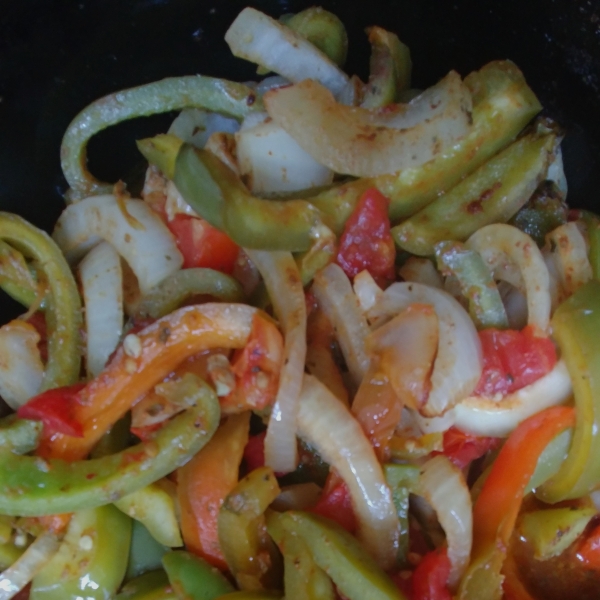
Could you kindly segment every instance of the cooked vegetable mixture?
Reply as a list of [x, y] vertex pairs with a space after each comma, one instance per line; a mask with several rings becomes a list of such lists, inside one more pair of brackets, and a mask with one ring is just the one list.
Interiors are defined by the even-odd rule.
[[[198, 75], [168, 79], [112, 94], [84, 108], [67, 129], [60, 150], [68, 201], [51, 237], [14, 214], [0, 213], [0, 287], [24, 306], [24, 314], [0, 328], [0, 600], [168, 600], [266, 599], [311, 600], [531, 600], [599, 598], [600, 574], [600, 218], [588, 211], [569, 210], [560, 146], [564, 131], [548, 118], [515, 64], [495, 61], [464, 77], [453, 71], [425, 91], [411, 88], [411, 53], [395, 34], [376, 26], [366, 30], [372, 49], [368, 82], [343, 72], [349, 39], [338, 17], [318, 7], [274, 19], [249, 7], [236, 17], [225, 37], [234, 55], [258, 65], [257, 81], [240, 83]], [[148, 165], [140, 198], [133, 198], [125, 183], [101, 183], [87, 168], [86, 145], [94, 134], [125, 119], [180, 110], [169, 131], [136, 142]]]

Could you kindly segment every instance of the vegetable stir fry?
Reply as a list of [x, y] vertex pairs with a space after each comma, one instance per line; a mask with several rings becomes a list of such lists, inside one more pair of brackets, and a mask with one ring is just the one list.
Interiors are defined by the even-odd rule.
[[[464, 77], [453, 70], [425, 91], [411, 88], [411, 51], [391, 32], [375, 26], [366, 31], [372, 48], [368, 82], [343, 72], [349, 39], [338, 17], [318, 7], [275, 19], [248, 7], [233, 21], [225, 39], [234, 55], [258, 65], [257, 81], [240, 83], [198, 75], [168, 79], [112, 94], [83, 109], [66, 130], [61, 150], [67, 205], [50, 236], [13, 214], [0, 213], [0, 287], [24, 306], [24, 314], [0, 328], [0, 600], [117, 599], [459, 600], [597, 598], [600, 582], [600, 216], [568, 208], [560, 147], [563, 131], [548, 118], [517, 66], [508, 61], [491, 62]], [[137, 198], [124, 183], [101, 182], [87, 169], [86, 144], [96, 133], [125, 119], [181, 110], [168, 131], [136, 142], [149, 167]]]

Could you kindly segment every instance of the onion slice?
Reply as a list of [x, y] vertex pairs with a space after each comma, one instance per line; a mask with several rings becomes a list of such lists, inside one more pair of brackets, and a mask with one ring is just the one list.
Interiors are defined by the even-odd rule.
[[108, 241], [127, 262], [137, 277], [140, 289], [144, 294], [167, 276], [180, 269], [184, 261], [173, 236], [157, 214], [144, 201], [129, 199], [119, 202], [113, 194], [89, 197], [67, 207], [60, 216], [53, 233], [53, 238], [63, 252], [70, 263], [75, 263], [85, 254], [102, 240]]
[[14, 563], [0, 574], [0, 600], [10, 600], [30, 582], [35, 576], [50, 560], [56, 553], [60, 547], [60, 543], [56, 534], [49, 532], [45, 532], [40, 535]]
[[467, 397], [453, 409], [456, 427], [465, 432], [473, 435], [484, 436], [505, 437], [527, 418], [549, 407], [561, 404], [567, 401], [572, 395], [572, 383], [564, 361], [560, 359], [551, 371], [533, 383], [505, 396], [498, 400], [484, 397], [472, 396]]
[[420, 412], [424, 417], [435, 417], [441, 415], [472, 392], [475, 388], [481, 376], [483, 366], [481, 344], [474, 325], [467, 312], [454, 298], [444, 291], [417, 283], [399, 282], [392, 285], [384, 291], [379, 300], [366, 315], [372, 323], [379, 324], [390, 319], [413, 303], [430, 304], [434, 306], [439, 320], [439, 344], [431, 378], [431, 390], [426, 403], [421, 407]]
[[365, 339], [369, 332], [369, 328], [366, 319], [362, 313], [356, 296], [348, 278], [342, 269], [336, 263], [331, 263], [319, 272], [315, 277], [312, 290], [321, 308], [333, 326], [341, 349], [349, 370], [353, 382], [358, 388], [369, 366], [369, 359], [365, 347]]
[[318, 81], [337, 96], [344, 90], [348, 81], [347, 75], [321, 51], [299, 34], [265, 14], [253, 8], [247, 7], [234, 20], [225, 35], [225, 40], [234, 55], [253, 62], [294, 82], [310, 78]]
[[375, 110], [346, 106], [336, 102], [334, 96], [324, 87], [315, 81], [306, 80], [292, 86], [276, 89], [265, 94], [264, 101], [268, 114], [293, 137], [301, 147], [320, 163], [339, 173], [368, 177], [398, 172], [402, 169], [419, 166], [427, 162], [468, 133], [471, 121], [471, 95], [457, 73], [453, 71], [437, 84], [407, 104]]
[[468, 564], [471, 550], [473, 534], [472, 504], [469, 490], [462, 473], [448, 458], [442, 455], [438, 455], [426, 462], [422, 467], [419, 482], [419, 494], [425, 498], [436, 512], [441, 526], [445, 530], [451, 568], [448, 580], [448, 584], [451, 590], [455, 590]]
[[379, 462], [361, 427], [341, 401], [336, 398], [321, 382], [309, 375], [305, 375], [299, 404], [298, 421], [298, 434], [316, 448], [319, 454], [333, 467], [348, 486], [358, 523], [358, 536], [366, 548], [385, 570], [395, 564], [399, 535], [399, 524], [390, 489], [387, 485]]
[[94, 377], [102, 371], [109, 357], [118, 345], [122, 332], [124, 315], [123, 310], [123, 282], [120, 258], [115, 249], [108, 242], [102, 242], [90, 251], [79, 264], [79, 270], [85, 309], [86, 337], [86, 363], [88, 375]]
[[39, 392], [44, 378], [44, 366], [41, 359], [38, 344], [40, 336], [36, 329], [30, 324], [25, 321], [16, 319], [0, 327], [0, 395], [11, 408], [15, 411], [28, 400]]
[[300, 275], [298, 269], [291, 253], [282, 251], [271, 252], [245, 249], [246, 253], [254, 263], [262, 276], [273, 305], [274, 312], [284, 333], [284, 355], [276, 400], [271, 412], [265, 442], [265, 463], [278, 472], [292, 472], [297, 466], [296, 418], [306, 356], [306, 325], [307, 321], [305, 297]]
[[515, 227], [505, 224], [491, 224], [483, 227], [474, 233], [466, 242], [466, 246], [479, 252], [492, 271], [495, 278], [507, 281], [525, 293], [527, 299], [528, 317], [528, 324], [533, 326], [539, 335], [548, 335], [551, 306], [550, 281], [547, 267], [541, 252], [535, 242], [531, 237]]

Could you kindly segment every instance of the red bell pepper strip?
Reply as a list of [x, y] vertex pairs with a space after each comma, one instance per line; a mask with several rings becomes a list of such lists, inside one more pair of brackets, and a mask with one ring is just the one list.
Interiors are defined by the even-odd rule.
[[203, 219], [179, 214], [166, 223], [170, 230], [175, 236], [178, 247], [184, 258], [183, 268], [200, 267], [209, 268], [229, 274], [233, 271], [240, 249], [226, 234], [211, 225]]
[[484, 366], [481, 378], [474, 393], [480, 395], [491, 397], [498, 393], [505, 395], [518, 390], [532, 383], [552, 370], [557, 361], [556, 350], [553, 343], [549, 338], [539, 337], [534, 334], [533, 327], [527, 326], [522, 331], [489, 329], [480, 331], [479, 335], [482, 345]]
[[558, 406], [549, 408], [536, 414], [522, 422], [512, 433], [502, 448], [492, 467], [473, 508], [473, 547], [470, 565], [461, 583], [458, 598], [462, 600], [485, 600], [498, 597], [502, 579], [500, 572], [507, 552], [508, 543], [513, 530], [527, 484], [535, 470], [539, 457], [552, 439], [566, 429], [575, 426], [575, 410], [571, 407]]
[[447, 584], [451, 566], [446, 549], [439, 549], [427, 553], [418, 564], [412, 576], [412, 591], [411, 600], [452, 600], [452, 596], [448, 589]]
[[390, 230], [390, 223], [388, 215], [389, 199], [384, 196], [375, 188], [371, 188], [365, 191], [346, 223], [340, 239], [339, 248], [336, 261], [351, 279], [366, 268], [378, 283], [394, 279], [395, 245]]
[[79, 392], [85, 387], [84, 383], [61, 387], [48, 390], [32, 398], [18, 409], [17, 414], [20, 418], [42, 421], [44, 427], [43, 434], [45, 438], [50, 438], [53, 434], [58, 433], [73, 437], [83, 438], [83, 430], [82, 425], [74, 416], [73, 406]]
[[311, 510], [313, 512], [336, 522], [349, 532], [354, 534], [357, 528], [357, 523], [349, 490], [344, 481], [337, 475], [333, 472], [330, 472], [321, 495], [317, 503]]

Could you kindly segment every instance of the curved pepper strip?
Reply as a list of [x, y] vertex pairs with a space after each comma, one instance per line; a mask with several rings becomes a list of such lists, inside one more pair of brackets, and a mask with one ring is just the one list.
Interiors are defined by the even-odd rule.
[[463, 295], [467, 298], [469, 305], [469, 313], [478, 330], [489, 328], [508, 329], [508, 318], [499, 292], [490, 270], [478, 252], [467, 248], [462, 243], [446, 241], [435, 244], [435, 253], [437, 260], [438, 268], [444, 276], [451, 274], [457, 278]]
[[81, 302], [76, 283], [69, 267], [62, 253], [54, 241], [43, 231], [35, 227], [15, 214], [0, 212], [0, 239], [14, 247], [26, 257], [35, 261], [41, 270], [48, 286], [48, 307], [45, 312], [48, 329], [48, 359], [41, 391], [74, 383], [78, 380], [80, 372], [80, 363], [79, 338], [82, 325]]
[[220, 571], [201, 558], [185, 551], [174, 551], [166, 554], [163, 558], [163, 565], [172, 586], [180, 599], [191, 600], [213, 600], [234, 590], [231, 584]]
[[0, 240], [0, 287], [16, 301], [27, 307], [36, 306], [43, 307], [43, 302], [45, 294], [45, 290], [43, 286], [38, 284], [34, 278], [22, 254], [6, 243]]
[[272, 468], [264, 466], [252, 471], [238, 483], [225, 499], [220, 509], [218, 519], [218, 533], [220, 546], [229, 568], [241, 590], [257, 590], [273, 588], [277, 581], [274, 546], [266, 531], [265, 511], [281, 492]]
[[585, 223], [587, 230], [587, 236], [589, 247], [589, 252], [588, 256], [592, 269], [594, 279], [600, 280], [600, 218], [596, 215], [588, 211], [580, 211], [580, 217]]
[[522, 422], [512, 433], [502, 448], [493, 465], [473, 508], [473, 546], [470, 564], [460, 584], [457, 600], [497, 600], [502, 597], [502, 580], [501, 571], [525, 490], [535, 470], [539, 458], [548, 444], [559, 434], [575, 424], [575, 412], [573, 408], [560, 406], [547, 409]]
[[162, 559], [167, 552], [172, 549], [159, 543], [148, 530], [140, 521], [132, 520], [131, 543], [127, 560], [127, 569], [125, 575], [125, 580], [128, 581], [138, 577], [142, 574], [151, 571], [162, 569]]
[[82, 424], [84, 437], [76, 438], [56, 433], [51, 439], [43, 439], [38, 452], [42, 456], [70, 460], [83, 459], [103, 435], [130, 409], [134, 402], [167, 376], [188, 357], [211, 348], [239, 348], [245, 345], [250, 334], [255, 308], [241, 304], [207, 303], [182, 308], [160, 319], [136, 334], [139, 344], [139, 353], [134, 357], [127, 354], [124, 347], [120, 347], [111, 362], [99, 376], [93, 380], [79, 393], [78, 402], [73, 403], [73, 417]]
[[190, 268], [180, 270], [167, 277], [143, 296], [136, 312], [136, 317], [143, 318], [149, 317], [155, 319], [165, 316], [176, 309], [186, 300], [195, 295], [209, 295], [225, 302], [240, 302], [244, 296], [241, 285], [231, 276], [209, 268]]
[[113, 185], [100, 182], [88, 171], [86, 164], [87, 160], [86, 151], [88, 141], [97, 133], [108, 127], [129, 119], [188, 108], [200, 108], [221, 113], [241, 119], [251, 112], [262, 110], [262, 103], [253, 90], [243, 84], [205, 76], [197, 75], [167, 79], [117, 92], [97, 100], [82, 110], [71, 122], [63, 138], [61, 148], [61, 164], [64, 175], [71, 189], [67, 194], [69, 201], [76, 201], [90, 195], [97, 195], [111, 192]]
[[218, 399], [212, 390], [198, 378], [198, 384], [201, 390], [194, 406], [177, 416], [160, 430], [152, 440], [126, 449], [116, 454], [95, 459], [72, 462], [56, 459], [45, 460], [39, 457], [15, 455], [11, 452], [0, 452], [0, 514], [27, 516], [35, 516], [57, 514], [108, 504], [163, 477], [185, 463], [209, 441], [218, 426], [220, 415]]
[[9, 451], [19, 454], [24, 454], [35, 449], [38, 445], [43, 426], [41, 421], [35, 421], [19, 419], [13, 414], [0, 420], [0, 452], [5, 452]]
[[399, 100], [399, 93], [410, 87], [412, 64], [409, 48], [399, 40], [397, 35], [377, 26], [367, 28], [368, 37], [371, 45], [370, 68], [369, 79], [361, 106], [367, 108], [380, 108]]
[[600, 435], [598, 431], [600, 424], [600, 350], [597, 343], [600, 338], [600, 281], [592, 280], [581, 287], [555, 311], [551, 321], [553, 336], [560, 349], [572, 380], [577, 416], [572, 442], [568, 455], [557, 474], [538, 489], [536, 495], [545, 502], [552, 503], [583, 496], [597, 488], [600, 482]]
[[131, 537], [131, 520], [112, 505], [108, 505], [76, 512], [72, 517], [65, 536], [56, 554], [33, 579], [29, 600], [76, 600], [83, 597], [87, 600], [104, 600], [113, 596], [121, 585], [126, 569]]
[[267, 526], [270, 531], [274, 527], [280, 527], [285, 531], [300, 538], [308, 547], [316, 564], [329, 575], [341, 593], [349, 600], [405, 600], [405, 597], [376, 562], [352, 535], [331, 520], [312, 514], [300, 511], [288, 511], [284, 513], [270, 512], [267, 516]]
[[553, 134], [540, 136], [535, 132], [518, 140], [477, 169], [453, 188], [399, 225], [391, 230], [397, 245], [404, 250], [420, 256], [433, 255], [436, 242], [447, 240], [463, 241], [484, 225], [508, 221], [527, 201], [546, 174], [549, 160], [556, 143], [556, 138]]

